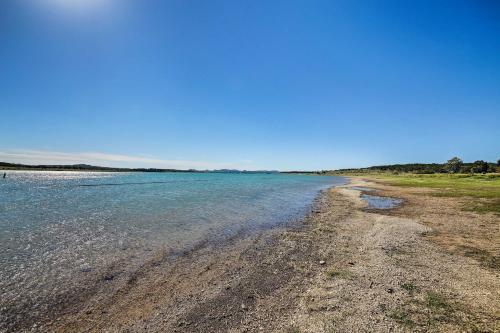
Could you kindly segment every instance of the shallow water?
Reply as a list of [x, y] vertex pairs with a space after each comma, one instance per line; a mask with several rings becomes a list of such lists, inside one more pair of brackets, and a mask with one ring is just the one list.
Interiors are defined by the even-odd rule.
[[0, 305], [28, 302], [36, 303], [38, 298], [67, 289], [68, 283], [77, 284], [80, 277], [100, 269], [120, 259], [139, 265], [154, 249], [165, 248], [175, 251], [184, 249], [206, 239], [222, 239], [241, 232], [254, 232], [296, 220], [305, 214], [319, 191], [333, 185], [346, 183], [339, 177], [271, 174], [163, 173], [44, 172], [7, 171], [7, 178], [0, 181]]
[[380, 209], [391, 209], [397, 207], [404, 201], [401, 199], [387, 197], [375, 196], [373, 195], [363, 194], [362, 193], [361, 198], [367, 202], [369, 206], [369, 208]]
[[374, 191], [374, 189], [372, 188], [357, 186], [353, 186], [349, 188], [360, 191]]

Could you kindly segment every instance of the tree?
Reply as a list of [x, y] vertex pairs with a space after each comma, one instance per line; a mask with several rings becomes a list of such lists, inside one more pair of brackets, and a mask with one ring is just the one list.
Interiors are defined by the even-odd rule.
[[498, 159], [497, 162], [497, 166], [500, 166], [500, 159]]
[[471, 171], [471, 165], [463, 165], [460, 169], [460, 173], [470, 173]]
[[482, 160], [479, 160], [474, 162], [472, 168], [471, 167], [471, 172], [478, 173], [485, 173], [488, 171], [488, 167], [489, 167], [488, 163]]
[[458, 157], [454, 157], [446, 162], [446, 170], [452, 173], [454, 173], [459, 172], [462, 165], [463, 165], [463, 161], [459, 158]]

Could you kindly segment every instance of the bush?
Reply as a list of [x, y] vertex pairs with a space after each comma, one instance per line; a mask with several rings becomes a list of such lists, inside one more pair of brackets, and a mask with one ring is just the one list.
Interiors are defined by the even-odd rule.
[[482, 160], [479, 160], [474, 162], [471, 168], [471, 172], [476, 173], [484, 173], [488, 172], [489, 167], [488, 163]]
[[447, 161], [446, 166], [447, 171], [452, 172], [450, 173], [455, 173], [459, 172], [463, 164], [463, 162], [460, 158], [456, 157], [453, 157], [453, 158]]
[[469, 165], [465, 165], [460, 168], [460, 173], [470, 173], [471, 171], [471, 166]]

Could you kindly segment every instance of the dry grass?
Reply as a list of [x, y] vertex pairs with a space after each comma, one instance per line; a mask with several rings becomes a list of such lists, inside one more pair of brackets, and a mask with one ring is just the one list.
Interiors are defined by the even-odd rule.
[[500, 178], [498, 174], [472, 175], [377, 175], [366, 175], [362, 178], [373, 181], [380, 194], [404, 198], [405, 204], [391, 213], [398, 216], [414, 218], [431, 227], [432, 231], [427, 237], [451, 252], [475, 259], [485, 267], [497, 270], [500, 269], [500, 215]]
[[327, 270], [326, 275], [331, 278], [350, 279], [354, 278], [355, 276], [356, 275], [352, 272], [344, 269], [330, 268], [331, 269]]

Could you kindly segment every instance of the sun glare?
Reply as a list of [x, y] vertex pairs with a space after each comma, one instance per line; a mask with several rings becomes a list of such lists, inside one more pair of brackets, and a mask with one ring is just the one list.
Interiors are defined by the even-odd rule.
[[77, 14], [81, 14], [101, 12], [108, 10], [112, 4], [113, 0], [45, 0], [43, 1], [39, 1], [39, 4], [45, 3], [50, 9], [57, 10], [61, 10], [67, 12], [71, 12]]
[[64, 8], [67, 8], [72, 9], [70, 8], [84, 9], [100, 7], [109, 3], [109, 0], [47, 0], [48, 3], [52, 5]]

